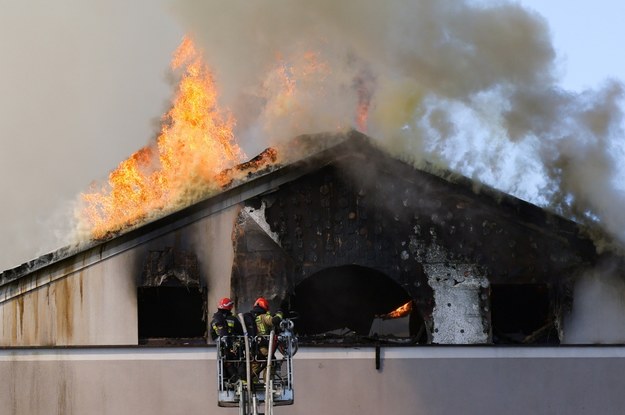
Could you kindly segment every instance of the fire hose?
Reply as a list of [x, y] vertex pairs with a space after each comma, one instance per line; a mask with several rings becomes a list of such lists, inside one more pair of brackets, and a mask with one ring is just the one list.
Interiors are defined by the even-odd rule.
[[248, 402], [246, 402], [249, 409], [251, 402], [250, 402], [252, 395], [252, 386], [250, 358], [250, 348], [248, 335], [247, 328], [245, 323], [243, 314], [239, 312], [238, 316], [243, 328], [244, 336], [245, 349], [246, 361], [246, 369], [247, 391], [247, 396]]

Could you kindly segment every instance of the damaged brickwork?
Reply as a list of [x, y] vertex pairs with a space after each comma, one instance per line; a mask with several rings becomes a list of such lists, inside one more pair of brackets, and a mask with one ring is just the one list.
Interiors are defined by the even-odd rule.
[[[568, 301], [567, 290], [570, 280], [595, 260], [594, 245], [580, 234], [576, 225], [527, 203], [486, 189], [476, 193], [467, 179], [450, 180], [422, 171], [367, 146], [359, 146], [357, 151], [352, 151], [315, 171], [262, 195], [246, 201], [233, 235], [235, 251], [232, 286], [239, 304], [248, 304], [257, 293], [267, 296], [275, 307], [288, 306], [301, 282], [332, 269], [351, 267], [383, 274], [392, 283], [401, 287], [414, 302], [420, 319], [425, 323], [429, 342], [455, 344], [488, 343], [492, 341], [489, 295], [490, 284], [516, 284], [543, 283], [553, 289], [552, 317], [559, 326]], [[340, 301], [350, 292], [330, 293], [324, 301]], [[297, 310], [312, 313], [320, 310]]]

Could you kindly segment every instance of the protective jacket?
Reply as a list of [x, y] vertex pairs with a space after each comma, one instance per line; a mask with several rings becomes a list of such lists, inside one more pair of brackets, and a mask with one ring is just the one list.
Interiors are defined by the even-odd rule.
[[277, 330], [281, 321], [283, 317], [281, 311], [276, 312], [278, 313], [273, 314], [259, 306], [255, 306], [250, 313], [254, 320], [255, 324], [255, 328], [256, 334], [261, 335], [268, 335], [273, 327]]
[[235, 316], [229, 310], [219, 309], [214, 314], [211, 323], [211, 338], [215, 341], [219, 336], [238, 335], [242, 335], [243, 332], [241, 324]]

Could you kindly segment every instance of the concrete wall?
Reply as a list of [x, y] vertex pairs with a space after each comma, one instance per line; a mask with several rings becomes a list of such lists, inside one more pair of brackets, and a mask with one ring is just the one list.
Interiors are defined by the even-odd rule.
[[[625, 347], [567, 347], [549, 348], [425, 346], [404, 348], [382, 348], [380, 370], [375, 370], [375, 349], [302, 348], [295, 357], [295, 405], [277, 408], [275, 414], [429, 414], [481, 414], [621, 414], [625, 405], [625, 376]], [[22, 349], [1, 349], [0, 357], [0, 414], [59, 415], [78, 414], [151, 415], [236, 414], [238, 409], [217, 407], [215, 385], [215, 353], [213, 348], [132, 348]]]

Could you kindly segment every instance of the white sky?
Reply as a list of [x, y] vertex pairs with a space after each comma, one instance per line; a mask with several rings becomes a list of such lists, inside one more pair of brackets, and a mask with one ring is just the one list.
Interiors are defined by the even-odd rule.
[[[7, 269], [63, 246], [56, 234], [64, 232], [62, 220], [68, 203], [93, 180], [102, 178], [121, 161], [148, 142], [156, 134], [159, 118], [167, 108], [172, 89], [167, 80], [169, 60], [184, 31], [167, 7], [170, 0], [99, 1], [85, 0], [59, 0], [52, 2], [41, 0], [0, 1], [0, 230], [0, 270]], [[591, 2], [554, 0], [526, 0], [521, 2], [546, 17], [551, 27], [561, 66], [564, 87], [573, 90], [599, 86], [606, 77], [625, 78], [625, 55], [620, 44], [625, 37], [625, 26], [621, 20], [625, 13], [625, 2], [598, 0]]]

